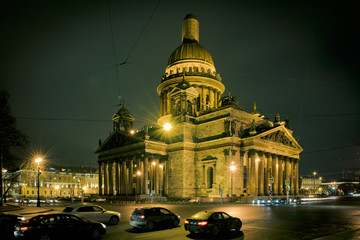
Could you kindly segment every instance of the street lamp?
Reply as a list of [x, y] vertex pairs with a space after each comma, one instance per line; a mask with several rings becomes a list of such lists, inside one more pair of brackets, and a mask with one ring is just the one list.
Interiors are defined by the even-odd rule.
[[164, 125], [164, 129], [167, 131], [169, 131], [172, 127], [170, 123], [165, 123]]
[[314, 195], [316, 192], [316, 186], [315, 181], [315, 177], [317, 173], [318, 172], [313, 172], [314, 178]]
[[40, 162], [42, 162], [42, 158], [38, 158], [34, 161], [38, 164], [38, 182], [37, 180], [38, 187], [37, 206], [35, 207], [40, 207]]
[[230, 169], [231, 171], [231, 200], [233, 203], [233, 173], [236, 168], [234, 165], [231, 165]]

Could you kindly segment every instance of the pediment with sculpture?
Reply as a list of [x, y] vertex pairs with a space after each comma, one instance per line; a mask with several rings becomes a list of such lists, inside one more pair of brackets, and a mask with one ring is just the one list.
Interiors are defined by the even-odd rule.
[[280, 143], [284, 145], [299, 149], [299, 145], [293, 137], [289, 138], [287, 133], [286, 135], [285, 131], [279, 130], [274, 132], [273, 132], [260, 137], [260, 139], [261, 139], [273, 142]]

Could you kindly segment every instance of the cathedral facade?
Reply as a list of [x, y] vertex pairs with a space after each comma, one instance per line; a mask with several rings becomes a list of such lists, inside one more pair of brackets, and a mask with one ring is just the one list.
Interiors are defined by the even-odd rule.
[[105, 141], [100, 143], [97, 152], [99, 167], [99, 194], [110, 196], [165, 196], [169, 198], [199, 198], [210, 199], [235, 196], [285, 195], [287, 190], [292, 195], [299, 193], [299, 155], [302, 149], [298, 142], [293, 136], [288, 121], [281, 121], [278, 114], [273, 122], [261, 115], [254, 105], [254, 111], [249, 113], [238, 107], [237, 98], [229, 94], [224, 94], [225, 87], [220, 76], [217, 72], [211, 55], [199, 42], [199, 23], [194, 15], [189, 14], [184, 19], [182, 25], [182, 43], [170, 56], [165, 72], [157, 89], [160, 100], [160, 115], [157, 126], [145, 126], [141, 131], [134, 131], [133, 126], [134, 118], [124, 105], [113, 116], [113, 131]]

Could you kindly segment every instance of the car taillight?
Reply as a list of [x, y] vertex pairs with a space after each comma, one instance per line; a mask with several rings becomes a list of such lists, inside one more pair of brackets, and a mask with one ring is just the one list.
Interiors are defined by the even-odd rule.
[[145, 219], [145, 216], [143, 215], [140, 216], [141, 219]]
[[186, 220], [185, 219], [184, 224], [189, 224], [189, 222], [190, 221]]
[[203, 226], [207, 225], [207, 221], [201, 221], [197, 223], [199, 224], [197, 225]]
[[26, 231], [32, 228], [33, 227], [26, 226], [22, 226], [21, 228], [20, 226], [20, 231]]

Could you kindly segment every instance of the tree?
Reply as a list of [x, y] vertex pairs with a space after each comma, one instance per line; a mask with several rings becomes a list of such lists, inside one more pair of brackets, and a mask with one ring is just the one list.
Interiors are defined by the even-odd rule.
[[9, 96], [8, 92], [1, 88], [0, 93], [0, 184], [0, 206], [4, 205], [3, 204], [3, 178], [2, 180], [3, 172], [3, 164], [9, 164], [12, 159], [10, 151], [12, 147], [20, 146], [24, 146], [28, 142], [27, 137], [21, 131], [16, 128], [16, 118], [11, 115], [11, 111], [8, 100], [9, 100]]

